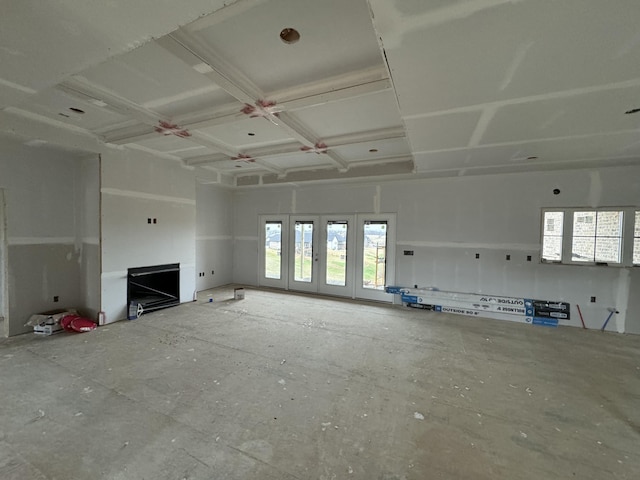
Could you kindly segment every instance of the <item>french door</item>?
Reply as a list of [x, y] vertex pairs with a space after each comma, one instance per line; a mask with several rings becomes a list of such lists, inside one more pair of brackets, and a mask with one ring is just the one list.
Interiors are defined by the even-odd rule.
[[384, 301], [390, 301], [390, 296], [384, 293], [385, 284], [392, 282], [395, 275], [393, 260], [395, 256], [394, 243], [395, 219], [394, 215], [266, 215], [260, 217], [260, 285], [307, 292]]

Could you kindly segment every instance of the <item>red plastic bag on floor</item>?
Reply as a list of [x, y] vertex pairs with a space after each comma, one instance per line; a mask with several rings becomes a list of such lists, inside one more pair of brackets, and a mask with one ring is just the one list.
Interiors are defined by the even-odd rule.
[[76, 332], [81, 333], [91, 331], [97, 328], [97, 324], [89, 319], [81, 317], [78, 315], [66, 315], [60, 320], [60, 324], [64, 330], [72, 332]]

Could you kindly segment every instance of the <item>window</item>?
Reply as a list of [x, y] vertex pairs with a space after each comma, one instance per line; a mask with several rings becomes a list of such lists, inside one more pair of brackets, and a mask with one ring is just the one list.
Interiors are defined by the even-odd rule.
[[640, 211], [635, 211], [634, 243], [633, 252], [633, 265], [640, 265]]
[[627, 207], [591, 209], [583, 208], [571, 208], [543, 210], [541, 230], [541, 262], [581, 265], [606, 265], [625, 266], [640, 265], [640, 211]]
[[564, 212], [560, 211], [548, 211], [544, 213], [543, 235], [542, 244], [542, 260], [553, 262], [558, 262], [562, 260], [562, 246], [563, 230]]
[[572, 255], [571, 259], [576, 262], [621, 263], [622, 243], [623, 211], [576, 211], [573, 216]]

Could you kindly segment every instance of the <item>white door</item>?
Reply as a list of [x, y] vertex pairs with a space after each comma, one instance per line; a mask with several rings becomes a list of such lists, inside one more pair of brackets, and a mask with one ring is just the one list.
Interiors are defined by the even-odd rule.
[[306, 292], [391, 302], [392, 296], [384, 292], [385, 285], [393, 284], [395, 277], [394, 259], [395, 255], [395, 214], [359, 214], [355, 215], [265, 215], [260, 217], [260, 285]]
[[289, 223], [289, 276], [288, 289], [309, 292], [318, 292], [318, 278], [320, 261], [319, 228], [319, 217], [315, 216], [290, 216]]
[[355, 298], [392, 302], [393, 297], [385, 292], [385, 285], [392, 285], [395, 281], [395, 214], [358, 214], [356, 221], [357, 227]]
[[285, 289], [288, 288], [288, 276], [289, 270], [288, 266], [289, 238], [289, 215], [265, 215], [260, 217], [260, 240], [259, 282], [260, 286], [272, 287]]
[[320, 221], [321, 232], [320, 241], [319, 275], [318, 293], [324, 294], [350, 297], [354, 297], [355, 263], [355, 217], [348, 215], [336, 215], [334, 216], [321, 216]]

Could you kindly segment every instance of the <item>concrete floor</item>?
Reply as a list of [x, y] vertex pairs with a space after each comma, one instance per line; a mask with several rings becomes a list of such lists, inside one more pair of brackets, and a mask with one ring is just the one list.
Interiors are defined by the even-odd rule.
[[231, 288], [202, 292], [197, 302], [149, 314], [135, 321], [116, 323], [85, 334], [60, 334], [43, 338], [32, 335], [0, 340], [0, 479], [75, 479], [248, 479], [271, 480], [312, 479], [422, 480], [427, 479], [638, 479], [640, 470], [640, 337], [564, 328], [555, 329], [449, 315], [404, 308], [247, 289], [246, 300], [233, 301]]

